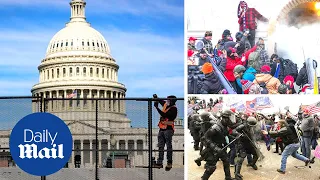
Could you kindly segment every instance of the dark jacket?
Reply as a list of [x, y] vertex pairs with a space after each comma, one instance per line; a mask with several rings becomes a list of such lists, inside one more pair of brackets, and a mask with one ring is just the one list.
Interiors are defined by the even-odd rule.
[[204, 48], [206, 49], [209, 54], [214, 54], [214, 49], [211, 41], [204, 38], [202, 40], [204, 44]]
[[305, 66], [303, 66], [300, 70], [297, 77], [296, 84], [299, 86], [305, 86], [303, 85], [308, 84], [308, 77], [307, 70]]
[[[199, 66], [202, 66], [207, 62], [211, 63], [210, 58], [209, 56], [208, 58], [208, 55], [206, 59], [202, 59], [199, 55]], [[201, 70], [201, 69], [200, 68], [200, 70]]]
[[223, 87], [219, 79], [215, 73], [216, 72], [212, 72], [212, 73], [205, 75], [204, 81], [199, 83], [202, 83], [200, 84], [199, 85], [199, 94], [218, 94], [223, 88]]
[[312, 116], [310, 116], [308, 117], [303, 119], [301, 123], [301, 128], [303, 135], [303, 137], [312, 137], [314, 128], [314, 121]]
[[286, 127], [282, 127], [280, 130], [274, 131], [270, 131], [268, 134], [272, 137], [280, 137], [283, 141], [283, 142], [286, 146], [290, 144], [294, 144], [299, 142], [298, 137], [295, 131], [294, 126], [290, 125]]

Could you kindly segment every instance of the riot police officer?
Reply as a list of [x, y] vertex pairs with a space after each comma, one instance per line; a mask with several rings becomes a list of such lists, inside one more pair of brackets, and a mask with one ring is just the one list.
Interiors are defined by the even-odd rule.
[[219, 121], [215, 124], [205, 133], [204, 138], [204, 142], [206, 147], [207, 148], [202, 151], [201, 156], [203, 156], [206, 162], [205, 167], [205, 171], [202, 177], [202, 180], [208, 180], [209, 178], [213, 173], [216, 169], [216, 164], [219, 159], [221, 159], [223, 163], [223, 166], [225, 174], [225, 179], [228, 180], [232, 180], [233, 178], [231, 177], [230, 170], [230, 166], [225, 146], [227, 145], [225, 136], [226, 137], [228, 135], [228, 131], [227, 127], [233, 127], [233, 126], [235, 122], [235, 117], [234, 113], [230, 110], [225, 110], [222, 114], [221, 120]]
[[235, 165], [235, 177], [237, 180], [241, 180], [243, 176], [240, 173], [243, 161], [247, 154], [251, 154], [253, 155], [253, 159], [250, 165], [251, 167], [252, 165], [253, 169], [257, 170], [257, 168], [256, 163], [258, 159], [258, 155], [253, 143], [253, 135], [251, 129], [251, 127], [256, 126], [257, 122], [256, 118], [252, 117], [247, 117], [249, 118], [240, 125], [234, 129], [232, 133], [237, 136], [241, 136], [236, 142], [236, 150], [238, 158], [238, 160]]
[[[200, 142], [200, 153], [201, 155], [204, 145], [205, 141], [204, 134], [208, 131], [206, 130], [210, 129], [213, 124], [214, 124], [212, 120], [214, 119], [212, 117], [211, 119], [211, 114], [207, 112], [205, 112], [201, 114], [201, 118], [203, 122], [202, 122], [201, 126], [200, 135], [201, 135]], [[201, 156], [195, 160], [195, 163], [199, 166], [201, 166], [201, 161], [205, 160], [204, 159], [204, 158], [205, 157]]]
[[[200, 115], [202, 120], [200, 132], [200, 137], [203, 137], [205, 133], [206, 133], [208, 129], [210, 129], [213, 124], [212, 125], [211, 120], [213, 120], [213, 118], [211, 118], [211, 114], [207, 112], [205, 112]], [[200, 141], [200, 152], [202, 151], [203, 147], [203, 142]]]
[[190, 131], [192, 136], [194, 140], [194, 148], [195, 150], [199, 150], [199, 146], [201, 135], [200, 137], [201, 124], [201, 120], [199, 115], [198, 114], [194, 114], [192, 117], [192, 120], [190, 124]]

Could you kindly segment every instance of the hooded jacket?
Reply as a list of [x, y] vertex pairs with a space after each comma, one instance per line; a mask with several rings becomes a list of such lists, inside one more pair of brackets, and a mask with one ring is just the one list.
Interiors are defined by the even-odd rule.
[[240, 57], [234, 57], [234, 59], [232, 59], [232, 58], [228, 56], [227, 59], [226, 65], [226, 69], [224, 73], [224, 74], [228, 81], [233, 82], [235, 81], [235, 77], [233, 73], [233, 71], [235, 67], [235, 66], [240, 65], [244, 65], [244, 63], [242, 62]]
[[218, 94], [223, 88], [223, 87], [219, 79], [215, 73], [216, 72], [213, 72], [209, 74], [206, 74], [203, 82], [199, 83], [199, 94]]
[[257, 74], [255, 77], [254, 83], [257, 84], [264, 82], [266, 85], [267, 91], [268, 89], [269, 94], [278, 94], [278, 88], [281, 84], [282, 83], [278, 80], [280, 79], [275, 78], [269, 74]]

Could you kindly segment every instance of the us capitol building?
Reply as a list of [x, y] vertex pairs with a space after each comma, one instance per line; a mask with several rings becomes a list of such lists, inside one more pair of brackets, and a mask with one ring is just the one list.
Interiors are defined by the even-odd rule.
[[[118, 82], [118, 71], [119, 67], [111, 54], [110, 48], [105, 38], [86, 21], [85, 12], [86, 1], [82, 0], [73, 0], [70, 2], [71, 10], [71, 17], [66, 26], [53, 36], [48, 46], [45, 58], [41, 62], [38, 68], [39, 72], [39, 83], [33, 86], [31, 91], [33, 96], [43, 96], [47, 98], [67, 98], [67, 96], [76, 90], [77, 96], [81, 98], [125, 98], [126, 89], [124, 85]], [[148, 128], [132, 128], [130, 119], [128, 119], [126, 115], [125, 101], [115, 100], [109, 101], [107, 100], [99, 101], [98, 108], [99, 111], [98, 116], [98, 142], [95, 141], [95, 128], [96, 106], [95, 101], [89, 100], [78, 100], [74, 98], [71, 100], [61, 100], [47, 101], [44, 105], [47, 112], [54, 114], [63, 119], [70, 129], [73, 136], [73, 145], [74, 149], [95, 149], [97, 143], [100, 149], [148, 149], [147, 135], [148, 133]], [[98, 166], [102, 166], [104, 161], [108, 156], [113, 157], [117, 167], [125, 167], [148, 166], [148, 152], [126, 151], [120, 152], [100, 151], [98, 158], [99, 162]], [[93, 167], [96, 159], [94, 151], [80, 151], [74, 150], [69, 161], [68, 167], [75, 168], [74, 155], [81, 155], [81, 167]], [[175, 123], [177, 128], [173, 137], [173, 149], [178, 149], [180, 150], [184, 148], [184, 140], [182, 124], [182, 120], [177, 119]], [[173, 160], [173, 166], [183, 164], [183, 153], [174, 153]], [[157, 149], [157, 136], [158, 128], [153, 128], [153, 149]], [[38, 112], [39, 104], [33, 102], [33, 112]], [[9, 138], [2, 139], [1, 147], [4, 147]], [[147, 118], [141, 120], [147, 123]], [[157, 155], [153, 152], [153, 157]]]

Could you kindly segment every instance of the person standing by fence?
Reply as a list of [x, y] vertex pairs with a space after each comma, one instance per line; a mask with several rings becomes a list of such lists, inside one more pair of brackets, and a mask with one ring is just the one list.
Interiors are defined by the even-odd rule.
[[[166, 144], [167, 148], [167, 165], [165, 168], [166, 171], [169, 171], [172, 167], [172, 153], [173, 155], [172, 146], [172, 137], [174, 134], [174, 120], [176, 119], [178, 110], [177, 111], [176, 102], [176, 96], [171, 95], [166, 98], [171, 98], [165, 101], [164, 100], [156, 101], [155, 100], [154, 105], [160, 116], [160, 120], [158, 124], [159, 130], [158, 134], [158, 138], [159, 156], [157, 162], [154, 166], [156, 168], [163, 168], [164, 152], [164, 148]], [[158, 107], [160, 102], [161, 106], [162, 104], [162, 110]], [[158, 98], [156, 94], [153, 95], [154, 98]]]

